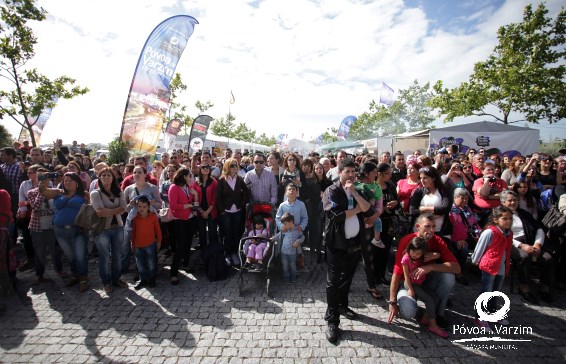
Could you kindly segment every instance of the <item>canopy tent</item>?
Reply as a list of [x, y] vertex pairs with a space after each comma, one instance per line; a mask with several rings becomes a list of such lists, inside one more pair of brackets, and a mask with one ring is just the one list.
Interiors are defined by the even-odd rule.
[[511, 155], [519, 153], [525, 155], [539, 151], [539, 143], [540, 131], [537, 129], [508, 125], [500, 123], [483, 121], [479, 122], [459, 125], [443, 128], [429, 130], [429, 150], [433, 151], [439, 148], [454, 144], [458, 145], [460, 151], [465, 153], [468, 149], [472, 148], [476, 149], [485, 148], [487, 154], [494, 152], [501, 154], [507, 153]]
[[322, 151], [331, 151], [344, 149], [353, 148], [357, 148], [365, 146], [357, 141], [347, 140], [340, 140], [320, 147], [321, 152]]

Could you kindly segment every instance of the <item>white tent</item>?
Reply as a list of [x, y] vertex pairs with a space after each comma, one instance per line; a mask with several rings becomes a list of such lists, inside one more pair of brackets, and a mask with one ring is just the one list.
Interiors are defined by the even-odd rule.
[[524, 155], [531, 154], [539, 150], [539, 143], [540, 131], [537, 129], [507, 125], [500, 123], [483, 121], [485, 122], [480, 122], [465, 124], [442, 128], [429, 130], [429, 150], [435, 150], [438, 148], [453, 144], [457, 144], [462, 152], [470, 148], [485, 148], [487, 152], [495, 151], [501, 154], [508, 152], [518, 152]]

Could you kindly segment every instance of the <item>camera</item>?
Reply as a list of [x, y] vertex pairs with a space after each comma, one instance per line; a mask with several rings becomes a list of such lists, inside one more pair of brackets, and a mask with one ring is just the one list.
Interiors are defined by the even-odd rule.
[[497, 181], [497, 178], [493, 176], [492, 176], [488, 178], [488, 181], [491, 182], [492, 182], [492, 183]]
[[58, 177], [58, 173], [56, 172], [51, 172], [41, 175], [38, 176], [38, 181], [42, 181], [51, 179], [55, 179]]

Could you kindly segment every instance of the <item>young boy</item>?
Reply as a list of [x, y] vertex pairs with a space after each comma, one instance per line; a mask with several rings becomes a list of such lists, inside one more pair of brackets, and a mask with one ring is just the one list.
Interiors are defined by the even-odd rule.
[[131, 241], [132, 251], [135, 255], [136, 263], [140, 278], [139, 283], [134, 287], [137, 291], [145, 286], [155, 287], [156, 283], [155, 281], [157, 272], [157, 251], [161, 245], [162, 236], [157, 215], [150, 212], [150, 203], [146, 196], [140, 196], [137, 201], [137, 213], [132, 222], [132, 236]]
[[304, 242], [305, 238], [302, 232], [297, 229], [294, 222], [294, 217], [291, 213], [286, 213], [281, 216], [282, 230], [272, 238], [272, 241], [276, 241], [281, 243], [281, 259], [283, 268], [283, 272], [285, 284], [295, 283], [297, 278], [297, 255], [300, 254], [300, 245]]

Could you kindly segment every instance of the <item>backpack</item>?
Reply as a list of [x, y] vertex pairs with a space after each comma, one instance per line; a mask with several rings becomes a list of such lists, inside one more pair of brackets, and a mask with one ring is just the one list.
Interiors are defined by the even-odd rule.
[[212, 281], [217, 281], [226, 279], [228, 275], [228, 267], [225, 260], [224, 255], [224, 246], [219, 243], [209, 243], [201, 252], [201, 258], [203, 259], [206, 273], [209, 280]]
[[543, 212], [548, 212], [552, 207], [554, 203], [553, 193], [555, 188], [551, 188], [544, 191], [540, 194], [539, 205], [539, 210]]

